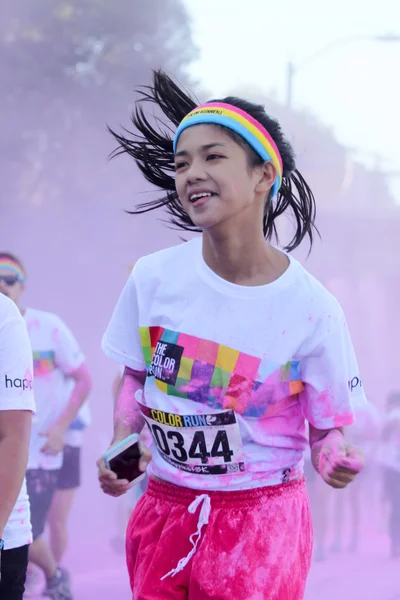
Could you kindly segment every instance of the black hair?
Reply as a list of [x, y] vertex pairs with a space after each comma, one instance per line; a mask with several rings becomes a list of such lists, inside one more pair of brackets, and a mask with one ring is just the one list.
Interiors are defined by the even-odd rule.
[[[111, 154], [111, 158], [127, 152], [133, 158], [148, 182], [167, 193], [156, 199], [141, 203], [129, 214], [142, 214], [164, 206], [169, 214], [171, 223], [181, 229], [197, 232], [202, 231], [197, 228], [183, 208], [175, 189], [175, 170], [173, 144], [174, 129], [170, 125], [177, 127], [185, 116], [200, 103], [179, 88], [167, 74], [160, 70], [153, 72], [153, 84], [139, 89], [140, 97], [136, 103], [131, 119], [137, 132], [131, 132], [125, 129], [121, 135], [108, 128], [118, 143], [118, 148]], [[266, 239], [278, 238], [275, 220], [288, 209], [292, 211], [295, 223], [295, 234], [285, 249], [290, 251], [298, 247], [304, 238], [308, 236], [311, 250], [315, 231], [316, 206], [312, 191], [300, 172], [296, 169], [294, 151], [284, 135], [278, 122], [266, 114], [264, 107], [236, 97], [228, 97], [218, 100], [211, 100], [230, 104], [245, 111], [264, 126], [273, 139], [281, 155], [283, 166], [282, 184], [274, 201], [267, 200], [263, 223], [263, 231]], [[252, 166], [259, 165], [264, 162], [245, 140], [228, 128], [224, 128], [224, 132], [245, 148]], [[157, 128], [153, 126], [144, 111], [143, 103], [152, 103], [160, 109], [170, 123], [166, 123], [158, 117], [154, 117]]]
[[3, 259], [9, 260], [14, 262], [20, 267], [26, 277], [26, 271], [20, 259], [14, 255], [8, 252], [0, 252], [0, 260]]

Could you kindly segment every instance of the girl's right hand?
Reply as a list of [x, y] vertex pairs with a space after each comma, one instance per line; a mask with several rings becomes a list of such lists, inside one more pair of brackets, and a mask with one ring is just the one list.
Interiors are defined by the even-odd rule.
[[[124, 494], [135, 485], [141, 481], [142, 477], [137, 478], [131, 482], [125, 479], [118, 479], [116, 473], [107, 468], [102, 457], [97, 461], [99, 483], [103, 491], [103, 492], [114, 497], [118, 497]], [[144, 474], [152, 458], [151, 454], [147, 447], [143, 444], [140, 445], [143, 453], [139, 463], [139, 468]]]

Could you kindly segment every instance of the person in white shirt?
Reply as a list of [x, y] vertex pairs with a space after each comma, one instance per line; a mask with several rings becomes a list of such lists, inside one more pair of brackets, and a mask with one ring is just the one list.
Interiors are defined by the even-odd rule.
[[2, 294], [3, 290], [13, 285], [16, 278], [12, 272], [2, 271], [0, 275], [0, 558], [1, 562], [0, 595], [1, 600], [22, 600], [23, 596], [28, 560], [28, 547], [32, 540], [32, 533], [30, 519], [29, 501], [24, 477], [27, 464], [32, 418], [35, 408], [33, 392], [33, 375], [32, 352], [24, 321], [15, 305]]
[[48, 516], [49, 532], [51, 549], [58, 564], [61, 564], [68, 545], [68, 520], [77, 491], [81, 484], [81, 451], [87, 426], [90, 425], [91, 419], [89, 405], [86, 401], [79, 411], [77, 416], [71, 424], [65, 434], [64, 438], [65, 444], [63, 450], [63, 462], [57, 478], [57, 488], [54, 494], [50, 510]]
[[[137, 213], [165, 206], [173, 224], [187, 230], [203, 232], [197, 239], [139, 258], [122, 292], [102, 341], [107, 356], [126, 367], [116, 405], [113, 443], [148, 425], [154, 441], [148, 489], [134, 510], [127, 531], [127, 560], [133, 599], [182, 597], [198, 600], [209, 598], [244, 600], [303, 599], [312, 550], [312, 526], [303, 473], [303, 454], [307, 444], [306, 419], [309, 423], [312, 462], [322, 479], [332, 487], [345, 488], [364, 466], [359, 451], [344, 441], [343, 428], [353, 423], [352, 398], [365, 399], [345, 316], [336, 299], [289, 254], [306, 237], [313, 239], [315, 200], [309, 187], [296, 168], [294, 154], [278, 123], [260, 106], [239, 98], [228, 98], [199, 105], [164, 73], [157, 71], [133, 112], [135, 135], [114, 134], [119, 144], [116, 154], [128, 152], [149, 181], [163, 191], [156, 198], [137, 206]], [[284, 253], [271, 244], [278, 217], [288, 209], [294, 212], [295, 232]], [[99, 480], [104, 492], [117, 497], [132, 487], [127, 480], [119, 480], [99, 459]], [[160, 125], [158, 108], [167, 119]], [[144, 471], [148, 456], [138, 465]], [[158, 117], [152, 121], [154, 104]]]
[[59, 474], [63, 463], [63, 451], [67, 432], [87, 398], [91, 387], [91, 379], [83, 353], [71, 332], [59, 317], [51, 313], [29, 308], [22, 308], [21, 301], [26, 275], [25, 270], [20, 260], [12, 254], [4, 252], [0, 254], [0, 276], [13, 274], [18, 279], [10, 285], [4, 284], [2, 292], [15, 302], [25, 320], [33, 352], [33, 363], [35, 387], [36, 414], [32, 424], [32, 430], [26, 479], [30, 499], [33, 539], [28, 558], [44, 572], [46, 579], [45, 595], [53, 600], [68, 600], [72, 599], [69, 576], [65, 571], [59, 567], [57, 559], [43, 536], [45, 525], [58, 483]]

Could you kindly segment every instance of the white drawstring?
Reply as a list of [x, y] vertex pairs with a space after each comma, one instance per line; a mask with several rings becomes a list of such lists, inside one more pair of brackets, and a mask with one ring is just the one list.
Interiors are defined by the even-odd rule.
[[[203, 526], [208, 524], [211, 507], [211, 503], [210, 498], [206, 493], [197, 497], [188, 508], [189, 513], [194, 514], [199, 505], [202, 503], [196, 532], [190, 536], [190, 541], [193, 547], [187, 556], [179, 561], [177, 567], [162, 577], [161, 581], [170, 576], [174, 576], [184, 569], [195, 553], [199, 542], [201, 538], [202, 530]], [[197, 535], [197, 540], [193, 540]]]

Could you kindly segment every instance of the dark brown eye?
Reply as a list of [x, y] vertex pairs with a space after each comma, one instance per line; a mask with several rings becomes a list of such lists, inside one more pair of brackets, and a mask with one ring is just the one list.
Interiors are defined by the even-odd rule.
[[206, 160], [208, 161], [209, 160], [214, 160], [224, 158], [220, 155], [216, 154], [210, 154], [208, 155]]

